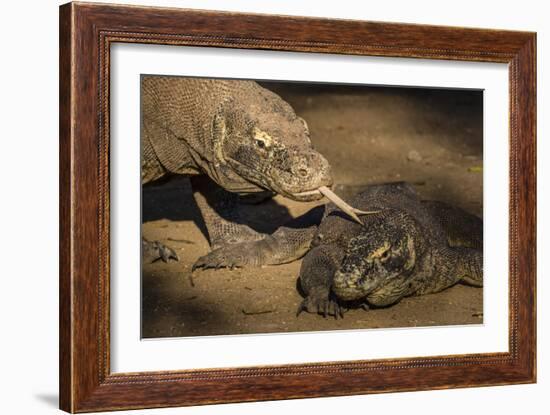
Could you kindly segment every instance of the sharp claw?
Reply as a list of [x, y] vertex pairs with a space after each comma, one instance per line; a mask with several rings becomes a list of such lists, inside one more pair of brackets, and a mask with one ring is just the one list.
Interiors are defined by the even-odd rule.
[[168, 248], [168, 253], [169, 253], [168, 257], [169, 261], [170, 259], [174, 259], [175, 261], [179, 261], [179, 258], [176, 252], [170, 248]]
[[226, 268], [230, 270], [233, 270], [241, 266], [240, 260], [236, 261], [231, 259], [231, 256], [228, 257], [226, 254], [218, 252], [215, 249], [208, 254], [201, 257], [196, 261], [191, 270], [195, 270], [199, 268], [206, 269], [219, 269]]
[[157, 243], [157, 249], [158, 247], [160, 257], [163, 262], [167, 263], [172, 259], [176, 260], [174, 261], [179, 261], [179, 258], [174, 250], [166, 246]]
[[343, 318], [343, 311], [338, 302], [322, 296], [321, 297], [313, 296], [314, 297], [307, 296], [301, 303], [298, 308], [296, 314], [296, 318], [304, 311], [311, 313], [316, 313], [326, 318], [329, 316], [334, 316], [335, 319]]
[[192, 272], [193, 271], [200, 269], [207, 269], [207, 265], [206, 264], [202, 258], [201, 256], [195, 263], [192, 268]]
[[306, 308], [305, 305], [305, 301], [306, 300], [302, 301], [298, 308], [296, 315], [297, 318]]

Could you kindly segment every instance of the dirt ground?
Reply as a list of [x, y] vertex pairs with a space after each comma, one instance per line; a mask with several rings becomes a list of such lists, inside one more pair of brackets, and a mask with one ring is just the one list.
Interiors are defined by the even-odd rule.
[[[225, 270], [191, 271], [192, 263], [210, 250], [199, 213], [194, 204], [188, 179], [176, 178], [165, 183], [143, 188], [143, 236], [151, 240], [158, 240], [177, 250], [181, 262], [157, 262], [143, 267], [142, 286], [142, 338], [163, 337], [393, 327], [469, 324], [480, 324], [483, 319], [483, 289], [457, 285], [438, 294], [406, 298], [396, 305], [367, 311], [360, 309], [348, 311], [342, 321], [305, 313], [296, 318], [296, 311], [302, 299], [296, 286], [301, 260], [285, 265]], [[314, 147], [328, 159], [333, 169], [336, 184], [335, 191], [345, 198], [369, 184], [406, 180], [413, 183], [423, 198], [445, 201], [482, 217], [483, 107], [481, 92], [418, 89], [263, 83], [278, 93], [308, 122]], [[251, 226], [257, 230], [271, 232], [291, 218], [307, 211], [317, 203], [298, 203], [279, 196], [260, 205], [242, 205]]]

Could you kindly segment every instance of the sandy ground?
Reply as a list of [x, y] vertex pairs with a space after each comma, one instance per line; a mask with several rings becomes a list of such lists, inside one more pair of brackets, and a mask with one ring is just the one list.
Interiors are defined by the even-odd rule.
[[[143, 192], [143, 235], [148, 239], [161, 241], [177, 251], [181, 261], [167, 264], [160, 262], [144, 266], [142, 284], [142, 337], [162, 337], [392, 327], [422, 326], [483, 323], [483, 289], [459, 285], [437, 294], [407, 298], [390, 307], [370, 310], [349, 310], [341, 321], [305, 313], [296, 318], [296, 311], [302, 299], [297, 289], [297, 279], [301, 260], [286, 265], [226, 270], [191, 271], [192, 263], [210, 250], [199, 213], [193, 202], [188, 179], [176, 178], [165, 183], [146, 187]], [[405, 180], [413, 183], [423, 198], [450, 202], [482, 217], [482, 136], [483, 132], [482, 97], [479, 92], [376, 88], [264, 84], [284, 97], [309, 124], [313, 144], [331, 163], [337, 185], [335, 191], [345, 198], [369, 184]], [[315, 204], [295, 202], [278, 196], [260, 205], [243, 205], [244, 212], [253, 228], [270, 233], [289, 219], [308, 211]]]

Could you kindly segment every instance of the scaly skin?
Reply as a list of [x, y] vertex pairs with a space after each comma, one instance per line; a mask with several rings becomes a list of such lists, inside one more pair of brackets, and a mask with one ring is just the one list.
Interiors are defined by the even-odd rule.
[[[312, 148], [306, 123], [294, 113], [293, 109], [277, 95], [250, 81], [221, 80], [159, 76], [143, 76], [141, 81], [142, 135], [142, 184], [146, 184], [169, 174], [193, 176], [206, 175], [210, 180], [192, 180], [195, 199], [204, 217], [213, 251], [198, 261], [197, 266], [232, 266], [233, 245], [245, 243], [278, 244], [276, 234], [269, 238], [252, 230], [240, 222], [236, 201], [237, 195], [269, 191], [300, 201], [316, 200], [322, 196], [318, 193], [300, 194], [333, 184], [328, 161]], [[150, 249], [146, 247], [147, 252], [165, 252], [157, 242], [144, 241], [144, 246], [152, 243], [157, 244]], [[256, 261], [237, 249], [237, 253], [244, 263]], [[278, 259], [283, 262], [295, 259], [295, 252], [290, 252], [292, 256]]]
[[298, 310], [342, 317], [344, 308], [350, 305], [375, 306], [389, 306], [410, 295], [420, 295], [439, 292], [459, 282], [481, 287], [483, 282], [482, 223], [480, 219], [461, 210], [438, 202], [422, 202], [412, 187], [404, 182], [385, 185], [371, 186], [355, 197], [351, 204], [362, 210], [381, 210], [378, 214], [362, 216], [363, 226], [359, 225], [329, 206], [313, 240], [313, 247], [302, 262], [299, 280], [306, 297]]

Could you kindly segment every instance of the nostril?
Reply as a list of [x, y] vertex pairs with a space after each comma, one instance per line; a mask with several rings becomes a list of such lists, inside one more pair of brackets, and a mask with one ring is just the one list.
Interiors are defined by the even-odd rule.
[[302, 169], [298, 169], [298, 174], [303, 177], [305, 177], [309, 174], [308, 173], [307, 169], [301, 168]]

